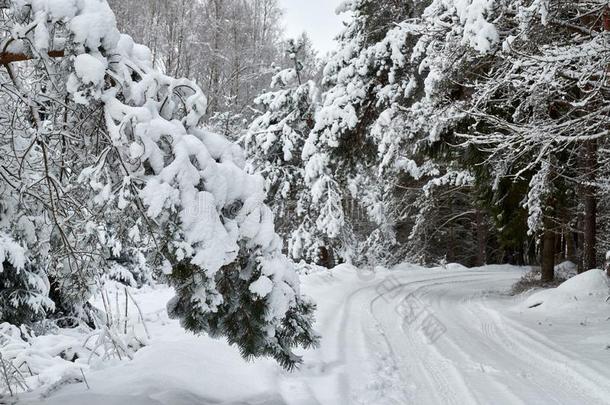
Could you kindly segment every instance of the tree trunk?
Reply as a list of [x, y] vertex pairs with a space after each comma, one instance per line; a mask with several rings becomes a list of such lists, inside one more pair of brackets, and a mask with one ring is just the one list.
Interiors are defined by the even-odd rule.
[[568, 260], [574, 263], [577, 263], [578, 259], [577, 258], [575, 242], [574, 233], [570, 231], [569, 231], [565, 233], [566, 243], [566, 254], [567, 260]]
[[597, 141], [590, 141], [586, 143], [585, 152], [585, 166], [587, 182], [584, 188], [584, 209], [583, 232], [583, 262], [582, 271], [585, 271], [596, 268], [596, 231], [597, 209], [597, 199], [595, 183], [596, 179], [597, 159]]
[[319, 265], [320, 265], [329, 269], [335, 267], [335, 262], [333, 258], [333, 256], [328, 248], [324, 246], [323, 246], [319, 248]]
[[559, 236], [558, 234], [559, 244], [559, 261], [561, 262], [566, 261], [567, 257], [566, 252], [567, 239], [569, 232], [567, 231], [563, 231]]
[[555, 252], [555, 234], [549, 226], [545, 226], [545, 227], [542, 239], [542, 251], [541, 268], [542, 282], [550, 282], [554, 280]]
[[563, 247], [563, 232], [559, 233], [555, 233], [555, 260], [557, 263], [561, 263], [565, 260], [563, 252], [564, 252]]
[[477, 209], [476, 212], [476, 218], [477, 246], [478, 247], [477, 258], [477, 266], [484, 266], [487, 261], [486, 253], [487, 231], [483, 217], [483, 213]]
[[596, 220], [597, 202], [595, 196], [586, 195], [585, 200], [584, 235], [583, 240], [584, 244], [583, 249], [583, 272], [597, 267], [596, 259]]
[[[455, 262], [455, 237], [454, 233], [453, 220], [449, 224], [449, 234], [448, 247], [447, 252], [445, 257], [447, 262], [451, 263]], [[453, 215], [454, 210], [453, 209], [453, 199], [449, 199], [449, 215]]]

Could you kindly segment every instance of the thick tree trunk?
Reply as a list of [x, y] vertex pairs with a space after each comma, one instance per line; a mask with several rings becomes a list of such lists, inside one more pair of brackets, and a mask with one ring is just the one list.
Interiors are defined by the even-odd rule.
[[542, 282], [550, 282], [554, 280], [555, 252], [555, 234], [549, 226], [545, 226], [545, 229], [542, 238], [542, 249], [541, 268]]
[[319, 248], [319, 265], [320, 265], [329, 269], [335, 267], [335, 262], [333, 256], [331, 252], [327, 247], [323, 246]]
[[586, 143], [585, 152], [585, 168], [587, 175], [587, 183], [584, 188], [584, 209], [583, 232], [583, 263], [582, 270], [585, 271], [596, 268], [596, 233], [597, 211], [597, 199], [595, 183], [596, 179], [597, 159], [597, 141], [590, 141]]

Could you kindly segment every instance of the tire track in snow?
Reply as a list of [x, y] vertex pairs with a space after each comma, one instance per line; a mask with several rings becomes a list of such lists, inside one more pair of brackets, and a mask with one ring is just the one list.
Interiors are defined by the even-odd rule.
[[[450, 316], [456, 328], [451, 328], [461, 332], [461, 340], [449, 333], [444, 341], [455, 345], [475, 339], [477, 349], [471, 354], [478, 358], [485, 354], [487, 361], [499, 363], [493, 368], [500, 370], [500, 374], [495, 374], [498, 384], [510, 383], [513, 391], [526, 403], [539, 402], [565, 404], [610, 404], [610, 397], [607, 393], [609, 388], [603, 389], [605, 393], [599, 394], [600, 387], [610, 387], [608, 380], [594, 371], [587, 372], [588, 367], [581, 368], [578, 362], [572, 362], [574, 357], [557, 357], [556, 351], [547, 339], [539, 344], [522, 334], [517, 334], [518, 329], [528, 329], [517, 322], [511, 320], [488, 308], [495, 304], [486, 298], [471, 294], [461, 298], [459, 304], [451, 301], [443, 291], [438, 291], [438, 286], [423, 287], [429, 290], [429, 297], [436, 298], [439, 308], [438, 313], [446, 317]], [[481, 327], [481, 339], [476, 340], [477, 330], [471, 327], [474, 320], [478, 320]], [[504, 400], [489, 398], [481, 403], [487, 403], [492, 400], [496, 403], [516, 403], [508, 398]], [[471, 281], [473, 285], [486, 284], [485, 279]], [[447, 357], [455, 356], [455, 351], [445, 351]], [[468, 351], [468, 345], [472, 352], [473, 346], [468, 344], [462, 352]], [[515, 323], [511, 329], [505, 321]], [[568, 363], [574, 365], [569, 369], [563, 367]], [[497, 317], [489, 316], [490, 311]], [[481, 286], [475, 290], [481, 291]], [[580, 370], [575, 372], [571, 368]]]
[[[354, 392], [361, 387], [350, 380], [356, 380], [358, 376], [353, 376], [353, 370], [364, 366], [353, 352], [357, 349], [353, 347], [354, 338], [357, 333], [363, 334], [366, 329], [362, 326], [372, 320], [375, 324], [377, 331], [377, 336], [369, 330], [364, 344], [369, 346], [369, 355], [367, 360], [375, 362], [373, 358], [378, 349], [370, 347], [370, 343], [366, 341], [378, 337], [384, 342], [389, 355], [385, 358], [395, 359], [396, 355], [379, 322], [373, 318], [363, 323], [362, 314], [356, 315], [352, 309], [357, 298], [364, 293], [369, 295], [368, 300], [361, 300], [360, 305], [368, 305], [368, 315], [373, 316], [371, 309], [372, 302], [379, 298], [378, 285], [385, 279], [381, 278], [356, 289], [343, 298], [331, 317], [323, 320], [321, 324], [317, 326], [323, 333], [323, 339], [327, 340], [323, 347], [315, 352], [316, 363], [292, 375], [283, 374], [278, 377], [278, 382], [285, 400], [291, 405], [320, 404], [353, 403]], [[410, 274], [405, 272], [402, 277], [409, 277], [409, 281], [401, 284], [399, 288], [426, 283], [439, 279], [454, 279], [462, 276], [437, 273], [438, 277], [433, 277], [429, 274]], [[317, 393], [317, 385], [334, 386], [329, 390], [334, 392], [333, 396]], [[412, 280], [414, 275], [424, 276], [422, 279]], [[328, 332], [337, 330], [336, 336]], [[331, 353], [328, 353], [329, 346], [333, 346]], [[395, 370], [401, 371], [397, 364]], [[394, 402], [402, 405], [404, 402]]]
[[[610, 381], [600, 372], [581, 363], [573, 363], [575, 355], [555, 345], [529, 329], [492, 308], [502, 303], [480, 292], [488, 287], [508, 286], [520, 276], [519, 272], [498, 270], [423, 274], [419, 272], [391, 274], [362, 286], [354, 285], [354, 289], [332, 305], [335, 311], [318, 326], [326, 341], [324, 350], [315, 355], [318, 363], [302, 371], [299, 376], [285, 377], [284, 383], [297, 381], [303, 395], [300, 401], [286, 401], [290, 405], [370, 404], [374, 405], [415, 404], [518, 404], [549, 403], [581, 405], [610, 403]], [[428, 344], [421, 333], [413, 328], [403, 328], [395, 306], [409, 294], [415, 294], [427, 303], [433, 312], [449, 329], [435, 345]], [[398, 281], [395, 286], [380, 293], [378, 285], [391, 276]], [[320, 391], [333, 392], [330, 396], [321, 395]], [[572, 369], [565, 369], [568, 363], [573, 365]], [[605, 383], [609, 388], [598, 390]], [[330, 389], [319, 390], [320, 385]]]
[[[562, 400], [571, 396], [571, 392], [553, 384], [549, 384], [549, 376], [538, 371], [539, 365], [531, 361], [526, 357], [518, 355], [517, 346], [503, 334], [499, 324], [493, 319], [486, 319], [481, 312], [473, 311], [473, 298], [479, 298], [472, 295], [468, 295], [460, 299], [460, 305], [453, 305], [453, 318], [459, 321], [460, 328], [456, 328], [456, 336], [461, 332], [460, 338], [453, 341], [466, 341], [471, 342], [470, 347], [476, 346], [476, 351], [470, 354], [471, 359], [475, 359], [479, 362], [484, 362], [495, 371], [492, 375], [485, 373], [473, 376], [473, 382], [482, 396], [487, 395], [480, 403], [485, 403], [495, 399], [496, 403], [514, 404], [516, 396], [518, 402], [529, 404], [533, 398], [538, 399], [543, 398], [550, 403], [563, 403]], [[506, 398], [498, 399], [496, 393], [485, 384], [480, 384], [482, 379], [500, 389], [506, 394]], [[472, 320], [480, 320], [480, 337], [477, 333], [479, 329], [470, 327]], [[483, 279], [472, 284], [482, 283]], [[467, 352], [466, 347], [462, 351]]]
[[[417, 368], [421, 374], [425, 376], [427, 385], [432, 389], [426, 392], [431, 392], [437, 403], [456, 404], [464, 404], [464, 399], [474, 402], [474, 397], [456, 369], [443, 360], [443, 356], [431, 345], [424, 340], [420, 333], [409, 328], [405, 329], [401, 326], [396, 340], [402, 341], [400, 347], [414, 353], [417, 358]], [[417, 293], [427, 287], [449, 284], [453, 285], [470, 282], [463, 278], [478, 278], [485, 273], [473, 273], [437, 277], [403, 284], [374, 299], [370, 305], [371, 314], [381, 323], [374, 310], [375, 304], [386, 295], [392, 294], [397, 290], [402, 290], [420, 284], [424, 284], [413, 290], [409, 290], [405, 296]], [[420, 403], [429, 402], [431, 398], [418, 398], [417, 394], [424, 394], [420, 388], [416, 393], [412, 403]], [[384, 308], [383, 315], [398, 316], [395, 311], [388, 311]], [[393, 347], [392, 343], [386, 338], [387, 346]], [[411, 373], [412, 377], [416, 373]]]
[[[556, 380], [561, 389], [571, 395], [577, 394], [588, 404], [610, 404], [610, 379], [605, 378], [596, 371], [579, 360], [577, 354], [570, 354], [536, 332], [506, 317], [502, 318], [504, 325], [504, 331], [514, 340], [520, 343], [517, 348], [530, 358], [536, 360], [540, 369]], [[564, 377], [559, 379], [559, 375]]]

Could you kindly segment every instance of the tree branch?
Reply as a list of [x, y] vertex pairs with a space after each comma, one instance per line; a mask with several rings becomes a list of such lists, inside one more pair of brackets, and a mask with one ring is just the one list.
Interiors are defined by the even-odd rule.
[[[0, 53], [0, 65], [5, 65], [9, 63], [25, 61], [29, 60], [34, 59], [34, 57], [21, 53], [11, 53], [7, 52], [5, 53]], [[65, 52], [62, 50], [55, 50], [47, 52], [50, 58], [60, 58], [65, 56]]]

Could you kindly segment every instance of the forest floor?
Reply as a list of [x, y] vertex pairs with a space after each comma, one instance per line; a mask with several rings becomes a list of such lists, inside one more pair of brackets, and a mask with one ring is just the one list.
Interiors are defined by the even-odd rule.
[[63, 385], [45, 393], [44, 400], [37, 391], [20, 396], [22, 404], [75, 405], [152, 405], [231, 404], [235, 405], [452, 404], [610, 404], [610, 303], [606, 303], [607, 284], [600, 291], [593, 284], [601, 279], [600, 272], [570, 283], [569, 287], [510, 296], [510, 288], [528, 269], [506, 266], [489, 266], [470, 270], [455, 264], [432, 270], [404, 264], [391, 271], [365, 272], [345, 265], [332, 270], [303, 276], [303, 291], [318, 302], [317, 329], [323, 338], [320, 348], [303, 353], [305, 364], [292, 374], [283, 370], [270, 360], [243, 361], [236, 349], [219, 340], [189, 335], [174, 321], [168, 319], [164, 306], [173, 293], [165, 288], [142, 290], [136, 295], [152, 336], [148, 345], [137, 352], [134, 359], [86, 371], [86, 383]]

